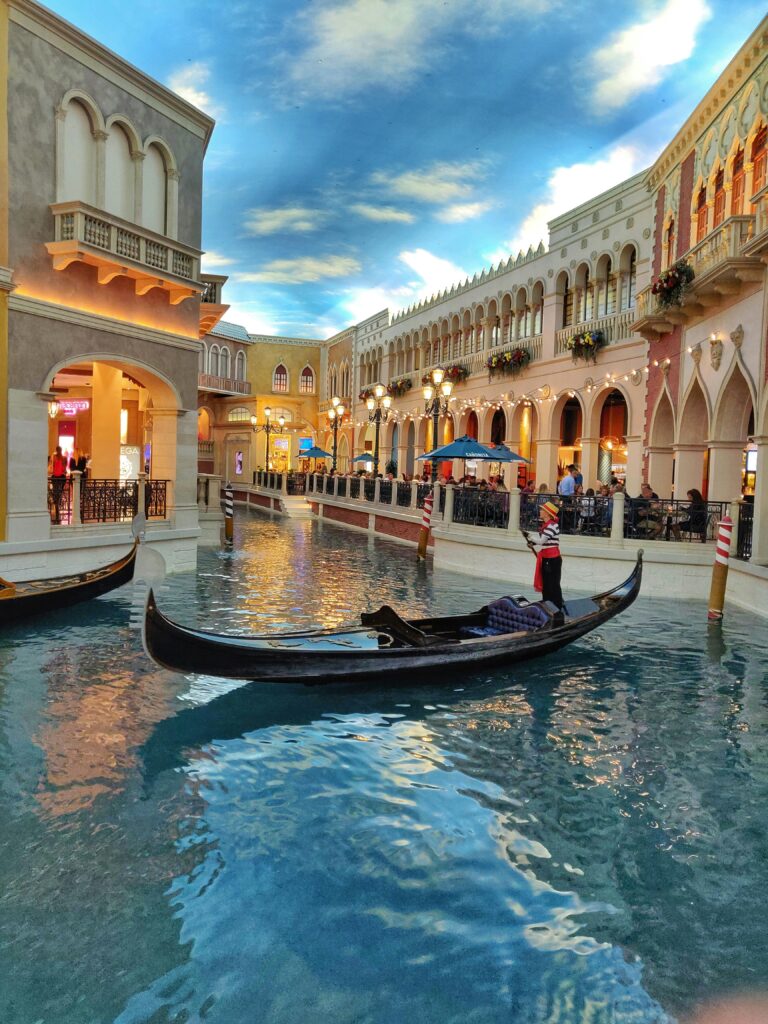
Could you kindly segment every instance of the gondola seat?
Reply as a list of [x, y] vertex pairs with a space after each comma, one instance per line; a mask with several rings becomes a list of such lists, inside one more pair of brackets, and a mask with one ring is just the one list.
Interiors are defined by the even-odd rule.
[[516, 632], [528, 632], [538, 629], [547, 624], [550, 620], [547, 614], [540, 606], [533, 604], [521, 606], [509, 597], [504, 597], [488, 605], [488, 612], [485, 626], [463, 627], [460, 632], [463, 637], [477, 637], [498, 635]]

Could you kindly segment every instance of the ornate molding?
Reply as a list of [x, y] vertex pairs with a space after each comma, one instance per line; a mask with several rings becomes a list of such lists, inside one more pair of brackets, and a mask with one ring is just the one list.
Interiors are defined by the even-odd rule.
[[744, 337], [744, 331], [743, 326], [739, 324], [730, 335], [730, 337], [737, 351], [741, 349]]

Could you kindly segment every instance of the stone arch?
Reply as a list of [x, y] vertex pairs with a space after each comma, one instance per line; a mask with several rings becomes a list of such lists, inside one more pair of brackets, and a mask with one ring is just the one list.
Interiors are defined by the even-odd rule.
[[674, 410], [669, 395], [665, 389], [661, 391], [652, 414], [648, 436], [650, 445], [654, 447], [660, 446], [671, 447], [674, 442], [676, 429]]
[[215, 418], [211, 408], [205, 405], [200, 405], [197, 410], [198, 418], [197, 437], [199, 442], [212, 441], [211, 433]]
[[719, 393], [712, 416], [712, 437], [719, 441], [737, 441], [746, 440], [748, 423], [756, 406], [755, 397], [751, 385], [738, 365], [734, 364]]
[[698, 370], [691, 380], [682, 402], [678, 421], [677, 444], [700, 444], [702, 440], [710, 437], [711, 410], [703, 387], [699, 379]]

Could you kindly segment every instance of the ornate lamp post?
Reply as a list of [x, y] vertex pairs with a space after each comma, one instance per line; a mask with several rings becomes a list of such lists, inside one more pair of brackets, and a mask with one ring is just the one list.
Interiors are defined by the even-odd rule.
[[342, 420], [345, 412], [345, 407], [337, 396], [334, 396], [331, 401], [333, 406], [328, 410], [327, 414], [331, 424], [333, 432], [332, 471], [335, 473], [337, 466], [337, 439], [339, 424]]
[[372, 387], [373, 394], [366, 400], [369, 416], [369, 420], [375, 424], [375, 442], [373, 460], [374, 470], [373, 468], [374, 477], [378, 476], [379, 452], [379, 443], [380, 425], [388, 419], [392, 398], [388, 393], [385, 385], [378, 383]]
[[[449, 400], [453, 387], [453, 383], [445, 378], [445, 371], [440, 367], [435, 367], [430, 372], [431, 383], [427, 383], [423, 389], [426, 415], [432, 415], [433, 434], [432, 432], [433, 449], [438, 447], [439, 416], [447, 413], [449, 405]], [[431, 464], [431, 474], [434, 483], [436, 474], [437, 464], [434, 460]]]
[[270, 407], [265, 407], [264, 412], [265, 422], [263, 425], [259, 425], [255, 414], [251, 416], [250, 421], [254, 433], [265, 432], [266, 444], [265, 456], [266, 470], [270, 470], [270, 436], [274, 433], [279, 434], [284, 432], [285, 417], [280, 415], [277, 421], [278, 425], [276, 427], [271, 421], [271, 417], [272, 411]]

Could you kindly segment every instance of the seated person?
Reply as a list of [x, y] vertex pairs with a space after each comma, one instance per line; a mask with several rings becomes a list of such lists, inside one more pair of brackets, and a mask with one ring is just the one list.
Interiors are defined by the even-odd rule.
[[703, 541], [706, 535], [708, 512], [707, 504], [700, 491], [694, 488], [686, 492], [690, 503], [687, 508], [682, 510], [687, 516], [682, 522], [671, 524], [671, 528], [676, 540], [681, 540], [681, 532], [700, 535]]
[[659, 498], [648, 483], [642, 483], [641, 488], [641, 495], [632, 501], [635, 528], [638, 534], [646, 536], [651, 539], [656, 539], [661, 535], [663, 528], [663, 518]]

